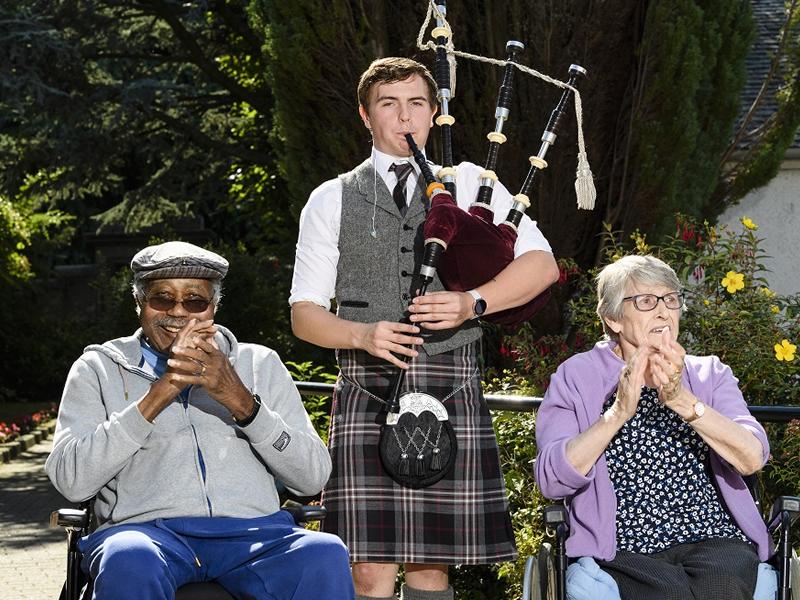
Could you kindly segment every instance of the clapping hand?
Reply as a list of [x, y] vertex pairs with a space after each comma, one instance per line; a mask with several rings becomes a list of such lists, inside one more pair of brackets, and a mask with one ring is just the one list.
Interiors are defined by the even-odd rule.
[[616, 400], [611, 409], [613, 415], [618, 415], [626, 421], [630, 419], [636, 412], [645, 380], [645, 374], [648, 364], [648, 356], [645, 350], [640, 349], [635, 352], [621, 372], [617, 389]]
[[682, 376], [684, 365], [685, 350], [675, 339], [670, 328], [666, 326], [662, 331], [660, 348], [652, 353], [649, 358], [650, 373], [654, 383], [659, 391], [659, 397], [666, 405], [670, 405], [678, 396], [682, 388]]
[[172, 348], [168, 364], [170, 382], [181, 389], [189, 385], [202, 386], [214, 400], [225, 406], [235, 415], [247, 415], [252, 405], [252, 394], [245, 388], [227, 356], [222, 353], [212, 337], [217, 330], [211, 321], [197, 321], [193, 319], [179, 333]]

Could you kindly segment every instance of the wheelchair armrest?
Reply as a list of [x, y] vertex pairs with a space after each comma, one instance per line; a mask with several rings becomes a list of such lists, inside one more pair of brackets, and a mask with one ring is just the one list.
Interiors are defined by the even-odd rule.
[[784, 513], [788, 513], [789, 525], [793, 524], [800, 514], [800, 498], [792, 496], [780, 496], [775, 501], [772, 508], [769, 523], [770, 530], [774, 530], [775, 528], [780, 526], [781, 516]]
[[546, 506], [544, 510], [544, 522], [545, 526], [550, 527], [567, 522], [567, 515], [565, 507], [560, 504]]
[[300, 525], [312, 521], [319, 521], [324, 519], [327, 513], [326, 507], [319, 505], [302, 505], [288, 499], [281, 508], [291, 514], [296, 524]]
[[50, 516], [50, 527], [58, 527], [56, 526], [75, 528], [84, 528], [88, 526], [89, 522], [89, 514], [88, 510], [82, 508], [78, 509], [63, 508], [52, 512]]

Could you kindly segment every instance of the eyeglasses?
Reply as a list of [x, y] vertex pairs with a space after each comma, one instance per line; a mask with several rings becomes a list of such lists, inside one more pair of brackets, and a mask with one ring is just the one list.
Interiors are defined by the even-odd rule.
[[203, 298], [197, 297], [190, 298], [179, 301], [171, 297], [157, 294], [158, 295], [149, 296], [146, 301], [149, 307], [155, 310], [165, 312], [173, 309], [177, 304], [181, 304], [184, 309], [190, 313], [201, 313], [207, 310], [211, 302]]
[[623, 301], [632, 300], [636, 309], [640, 311], [652, 311], [657, 307], [659, 300], [663, 300], [664, 304], [668, 309], [675, 310], [680, 309], [684, 303], [684, 294], [681, 290], [680, 292], [674, 292], [659, 296], [652, 294], [640, 294], [623, 298]]

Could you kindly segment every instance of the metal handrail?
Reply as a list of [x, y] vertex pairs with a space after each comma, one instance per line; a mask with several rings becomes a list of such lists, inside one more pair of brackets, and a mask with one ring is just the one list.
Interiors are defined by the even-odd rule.
[[[532, 412], [538, 409], [542, 401], [542, 397], [517, 395], [491, 394], [485, 394], [485, 398], [488, 406], [492, 410], [501, 410], [519, 412]], [[800, 406], [789, 406], [747, 405], [751, 413], [758, 421], [784, 423], [794, 419], [800, 419]], [[307, 396], [315, 395], [332, 396], [334, 384], [318, 382], [294, 382], [302, 395]]]

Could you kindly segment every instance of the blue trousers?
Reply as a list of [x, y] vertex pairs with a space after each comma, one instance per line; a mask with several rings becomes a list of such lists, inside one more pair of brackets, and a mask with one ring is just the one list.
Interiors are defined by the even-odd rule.
[[173, 600], [177, 589], [187, 583], [214, 580], [237, 599], [294, 600], [325, 598], [348, 600], [355, 597], [346, 547], [337, 536], [309, 531], [297, 526], [287, 512], [279, 511], [269, 516], [249, 519], [220, 517], [160, 519], [144, 523], [114, 526], [82, 538], [78, 543], [83, 555], [82, 567], [94, 580], [94, 600]]

